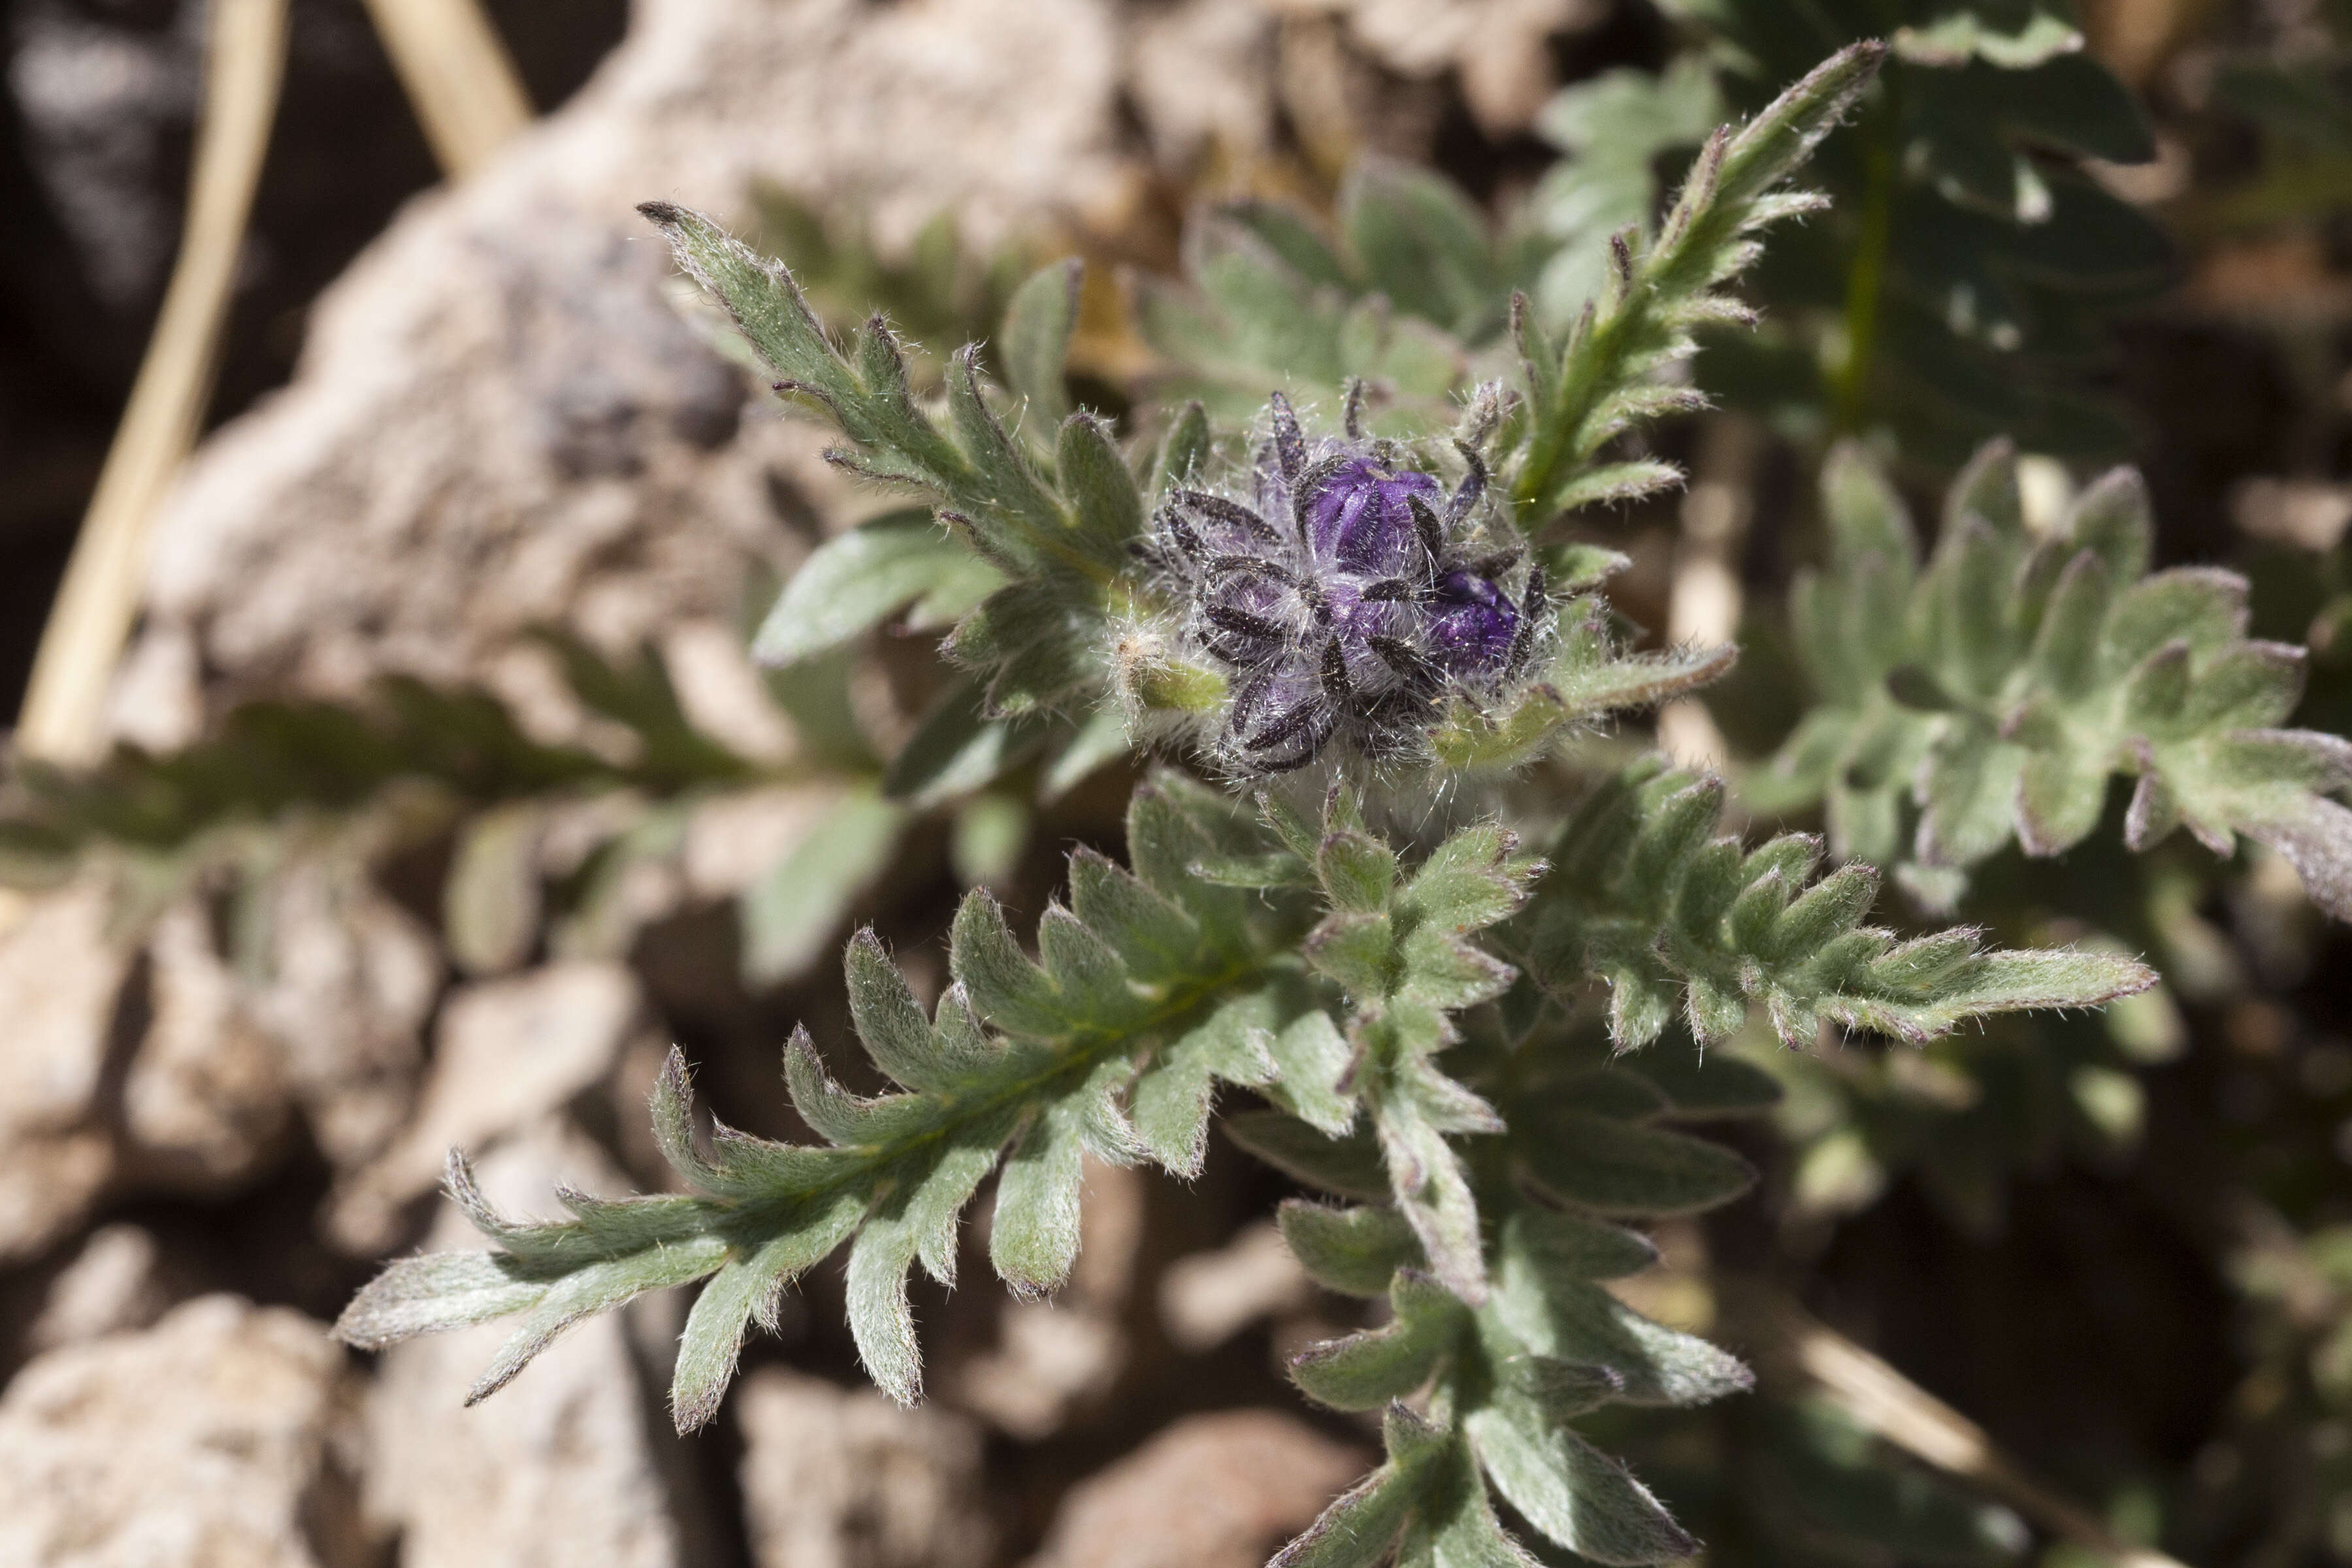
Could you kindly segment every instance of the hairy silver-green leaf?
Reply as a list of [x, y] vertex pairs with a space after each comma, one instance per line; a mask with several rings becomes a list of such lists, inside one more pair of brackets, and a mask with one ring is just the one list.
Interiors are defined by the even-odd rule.
[[1007, 309], [1001, 343], [1007, 377], [1014, 392], [1026, 400], [1028, 425], [1039, 432], [1055, 431], [1070, 414], [1064, 368], [1077, 317], [1083, 265], [1074, 258], [1051, 264], [1028, 279], [1015, 292]]
[[763, 665], [788, 666], [839, 646], [906, 608], [910, 628], [929, 629], [950, 626], [1003, 584], [1003, 575], [955, 538], [925, 510], [893, 511], [824, 542], [795, 572], [753, 638], [752, 656]]
[[1935, 554], [1915, 577], [1916, 542], [1908, 515], [1856, 448], [1834, 454], [1822, 480], [1833, 550], [1826, 574], [1801, 576], [1793, 592], [1799, 649], [1822, 700], [1776, 760], [1787, 802], [1822, 798], [1838, 854], [1890, 865], [1908, 851], [1925, 864], [1903, 869], [1906, 887], [1951, 889], [1967, 868], [2016, 840], [2032, 855], [2059, 855], [2095, 829], [2114, 776], [2137, 779], [2126, 836], [2132, 848], [2147, 849], [2179, 825], [2225, 854], [2238, 833], [2292, 844], [2315, 899], [2340, 917], [2352, 918], [2352, 883], [2330, 869], [2352, 859], [2352, 819], [2338, 822], [2324, 797], [2352, 779], [2352, 762], [2335, 737], [2280, 729], [2302, 693], [2303, 649], [2247, 638], [2244, 582], [2225, 572], [2189, 567], [2146, 574], [2153, 541], [2145, 486], [2135, 472], [2119, 468], [2084, 489], [2054, 531], [2037, 540], [2021, 528], [2013, 456], [1999, 443], [1985, 449], [1955, 484]]
[[1698, 1544], [1625, 1468], [1525, 1401], [1512, 1400], [1472, 1413], [1465, 1425], [1483, 1465], [1501, 1494], [1546, 1536], [1591, 1561], [1612, 1565], [1642, 1565], [1672, 1562], [1693, 1555]]
[[1286, 1200], [1278, 1212], [1280, 1229], [1290, 1252], [1318, 1284], [1342, 1293], [1368, 1298], [1387, 1294], [1399, 1268], [1422, 1265], [1423, 1254], [1408, 1223], [1392, 1208], [1365, 1207], [1337, 1209], [1299, 1200]]
[[1613, 987], [1612, 1030], [1622, 1046], [1644, 1046], [1662, 1033], [1677, 993], [1692, 1029], [1703, 1041], [1727, 1034], [1758, 1007], [1790, 1047], [1811, 1046], [1823, 1020], [1919, 1042], [1974, 1017], [2030, 1008], [2087, 1006], [2147, 989], [2156, 978], [2144, 965], [2113, 953], [2069, 951], [2016, 953], [1979, 951], [1974, 932], [1956, 932], [1912, 945], [1861, 923], [1877, 893], [1870, 868], [1853, 864], [1806, 888], [1817, 848], [1794, 836], [1746, 851], [1713, 834], [1724, 803], [1721, 781], [1675, 772], [1652, 760], [1595, 788], [1558, 836], [1550, 870], [1505, 944], [1545, 986], [1573, 996], [1598, 974]]

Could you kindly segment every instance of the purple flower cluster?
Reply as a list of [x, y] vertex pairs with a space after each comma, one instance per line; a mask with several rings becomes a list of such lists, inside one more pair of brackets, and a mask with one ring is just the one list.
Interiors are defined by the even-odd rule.
[[1254, 506], [1196, 489], [1171, 489], [1156, 518], [1158, 554], [1187, 585], [1191, 634], [1226, 671], [1234, 694], [1225, 727], [1230, 761], [1243, 773], [1274, 773], [1307, 764], [1337, 736], [1376, 756], [1405, 752], [1448, 686], [1485, 689], [1518, 673], [1530, 652], [1544, 600], [1540, 569], [1530, 568], [1516, 600], [1499, 581], [1518, 563], [1516, 550], [1471, 559], [1459, 549], [1486, 484], [1484, 465], [1466, 447], [1467, 476], [1449, 495], [1432, 475], [1402, 465], [1391, 443], [1363, 439], [1350, 398], [1347, 438], [1307, 442], [1286, 399], [1272, 399], [1271, 436], [1255, 462]]

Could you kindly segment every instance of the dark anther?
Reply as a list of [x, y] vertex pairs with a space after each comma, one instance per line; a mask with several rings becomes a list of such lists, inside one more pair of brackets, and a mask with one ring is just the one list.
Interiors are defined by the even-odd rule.
[[1402, 578], [1389, 578], [1381, 580], [1368, 585], [1361, 590], [1360, 597], [1366, 602], [1385, 602], [1406, 601], [1414, 597], [1418, 591], [1414, 584]]
[[1203, 553], [1204, 546], [1196, 531], [1171, 510], [1167, 516], [1166, 522], [1169, 533], [1179, 548], [1188, 558], [1198, 561]]
[[1361, 416], [1365, 384], [1361, 377], [1349, 377], [1346, 384], [1343, 409], [1343, 428], [1350, 439], [1362, 440]]
[[1280, 536], [1272, 526], [1252, 510], [1223, 498], [1192, 489], [1181, 489], [1171, 492], [1171, 499], [1176, 505], [1192, 510], [1210, 520], [1238, 527], [1266, 543], [1280, 543]]
[[1423, 552], [1425, 573], [1433, 573], [1444, 552], [1444, 528], [1433, 509], [1419, 495], [1408, 495], [1407, 500]]
[[1316, 754], [1337, 723], [1337, 712], [1320, 698], [1309, 696], [1286, 713], [1278, 714], [1244, 743], [1252, 752], [1268, 752], [1292, 740], [1304, 737], [1307, 743], [1283, 757], [1265, 759], [1270, 766], [1287, 768], [1300, 765]]
[[1376, 635], [1368, 638], [1368, 645], [1372, 652], [1394, 672], [1417, 689], [1425, 689], [1437, 683], [1439, 672], [1434, 663], [1408, 642], [1386, 636]]
[[1296, 416], [1284, 394], [1276, 391], [1270, 397], [1275, 451], [1281, 474], [1286, 480], [1295, 481], [1306, 460], [1305, 441]]
[[1469, 563], [1466, 569], [1471, 574], [1490, 580], [1497, 578], [1517, 564], [1524, 552], [1518, 549], [1510, 548], [1480, 557]]
[[1504, 666], [1506, 679], [1515, 679], [1523, 671], [1533, 651], [1535, 640], [1546, 611], [1544, 572], [1539, 563], [1531, 567], [1522, 599], [1519, 616]]
[[1241, 574], [1255, 574], [1286, 587], [1300, 589], [1303, 581], [1297, 574], [1279, 563], [1241, 554], [1223, 554], [1213, 558], [1205, 563], [1204, 573], [1213, 583]]
[[1469, 514], [1483, 496], [1488, 481], [1488, 474], [1483, 459], [1475, 448], [1465, 443], [1455, 442], [1454, 446], [1465, 463], [1465, 478], [1449, 500], [1446, 520], [1449, 525], [1457, 524]]
[[1352, 685], [1348, 672], [1344, 651], [1338, 637], [1334, 637], [1326, 641], [1321, 662], [1321, 678], [1326, 696], [1334, 702], [1343, 702], [1352, 694]]
[[1286, 635], [1284, 627], [1261, 616], [1231, 605], [1213, 604], [1206, 606], [1203, 612], [1205, 618], [1219, 629], [1239, 637], [1270, 642], [1280, 642]]

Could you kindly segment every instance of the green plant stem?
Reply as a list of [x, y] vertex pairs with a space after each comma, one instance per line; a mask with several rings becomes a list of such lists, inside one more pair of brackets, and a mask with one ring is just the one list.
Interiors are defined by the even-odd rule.
[[1875, 355], [1881, 307], [1892, 236], [1901, 122], [1897, 74], [1882, 76], [1882, 95], [1864, 127], [1865, 186], [1859, 235], [1848, 279], [1844, 311], [1846, 358], [1836, 374], [1833, 403], [1836, 428], [1847, 434], [1860, 429], [1866, 408], [1871, 368]]
[[947, 1098], [937, 1117], [908, 1137], [886, 1144], [848, 1146], [833, 1152], [844, 1157], [828, 1163], [823, 1179], [810, 1184], [784, 1184], [772, 1195], [734, 1199], [696, 1196], [662, 1214], [644, 1235], [637, 1252], [715, 1236], [745, 1251], [757, 1248], [772, 1230], [887, 1173], [891, 1168], [952, 1136], [960, 1128], [981, 1122], [1034, 1099], [1054, 1083], [1087, 1075], [1103, 1061], [1147, 1038], [1171, 1037], [1186, 1017], [1284, 969], [1297, 970], [1296, 961], [1275, 957], [1253, 963], [1235, 963], [1210, 975], [1193, 977], [1146, 1014], [1118, 1028], [1073, 1029], [1067, 1047], [1046, 1069], [975, 1096]]

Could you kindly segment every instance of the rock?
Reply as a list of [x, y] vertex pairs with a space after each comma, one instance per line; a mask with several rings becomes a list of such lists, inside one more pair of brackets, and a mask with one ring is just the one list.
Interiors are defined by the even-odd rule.
[[452, 1147], [478, 1151], [497, 1137], [545, 1118], [608, 1074], [644, 1008], [635, 976], [616, 963], [556, 963], [512, 978], [466, 985], [453, 993], [441, 1012], [434, 1058], [416, 1117], [381, 1158], [358, 1175], [336, 1201], [330, 1228], [352, 1251], [373, 1251], [385, 1243], [398, 1208], [435, 1186]]
[[1245, 1410], [1183, 1417], [1131, 1454], [1076, 1485], [1066, 1498], [1033, 1568], [1259, 1568], [1282, 1542], [1306, 1527], [1336, 1495], [1369, 1468], [1370, 1458], [1320, 1435], [1297, 1418], [1271, 1411]]
[[1129, 1344], [1116, 1320], [1079, 1306], [1013, 1300], [1003, 1302], [997, 1317], [995, 1344], [990, 1352], [950, 1366], [946, 1382], [950, 1399], [1016, 1438], [1034, 1442], [1058, 1431], [1076, 1410], [1100, 1401], [1126, 1363]]
[[149, 1325], [160, 1318], [171, 1302], [154, 1237], [138, 1226], [120, 1223], [104, 1226], [89, 1235], [79, 1252], [50, 1283], [38, 1314], [26, 1331], [26, 1349], [37, 1352]]
[[[604, 1313], [576, 1324], [506, 1387], [477, 1407], [464, 1406], [468, 1389], [514, 1326], [509, 1321], [407, 1342], [384, 1352], [366, 1414], [365, 1508], [369, 1520], [402, 1534], [402, 1568], [670, 1568], [691, 1560], [698, 1519], [670, 1466], [677, 1453], [661, 1394], [667, 1371], [646, 1362], [621, 1313]], [[625, 1194], [628, 1184], [593, 1144], [558, 1123], [547, 1122], [503, 1146], [478, 1163], [476, 1174], [493, 1203], [515, 1214], [545, 1213], [559, 1182], [606, 1195]], [[426, 1244], [428, 1250], [481, 1249], [485, 1244], [453, 1207], [445, 1206]]]
[[1192, 0], [1177, 5], [1138, 9], [1129, 29], [1129, 79], [1136, 105], [1161, 164], [1186, 171], [1219, 159], [1231, 163], [1267, 156], [1276, 143], [1276, 101], [1273, 87], [1276, 18], [1261, 0]]
[[1003, 1300], [997, 1310], [994, 1345], [976, 1352], [956, 1344], [943, 1370], [942, 1385], [952, 1402], [1015, 1437], [1033, 1442], [1057, 1431], [1080, 1411], [1101, 1403], [1129, 1360], [1129, 1337], [1121, 1319], [1131, 1290], [1144, 1217], [1144, 1175], [1139, 1170], [1108, 1165], [1087, 1158], [1079, 1252], [1069, 1280], [1051, 1302]]
[[717, 900], [739, 894], [796, 847], [844, 797], [841, 787], [793, 785], [728, 793], [710, 796], [697, 805], [688, 824], [682, 853], [687, 887], [698, 898]]
[[656, 639], [689, 620], [732, 620], [750, 563], [785, 566], [803, 547], [769, 500], [772, 470], [835, 515], [859, 510], [815, 456], [824, 437], [766, 404], [743, 417], [744, 381], [672, 308], [669, 261], [632, 206], [656, 196], [743, 218], [763, 184], [822, 206], [865, 207], [882, 243], [898, 248], [939, 211], [952, 209], [983, 249], [1020, 229], [1122, 211], [1139, 191], [1139, 170], [1120, 150], [1116, 9], [1099, 0], [923, 0], [879, 9], [855, 0], [650, 0], [595, 79], [470, 180], [421, 196], [319, 301], [293, 385], [207, 440], [159, 519], [141, 644], [181, 638], [197, 656], [130, 660], [131, 670], [210, 683], [177, 704], [146, 689], [142, 733], [162, 739], [159, 714], [200, 715], [257, 689], [347, 692], [390, 668], [446, 679], [483, 677], [533, 623], [562, 616], [613, 647]]
[[312, 856], [280, 868], [265, 883], [268, 975], [247, 998], [252, 1016], [279, 1045], [289, 1088], [304, 1110], [321, 1152], [338, 1167], [353, 1167], [375, 1155], [409, 1116], [422, 1064], [421, 1031], [441, 987], [442, 960], [433, 933], [373, 888], [355, 853]]
[[82, 1130], [61, 1133], [37, 1131], [16, 1133], [0, 1149], [0, 1261], [20, 1259], [42, 1250], [78, 1225], [111, 1182], [118, 1165], [112, 1139], [101, 1130]]
[[932, 1406], [903, 1409], [872, 1388], [849, 1389], [771, 1367], [751, 1375], [731, 1397], [746, 1446], [740, 1471], [749, 1531], [757, 1568], [974, 1568], [992, 1561], [992, 1535], [981, 1489], [982, 1440], [974, 1424]]
[[677, 691], [682, 710], [697, 730], [746, 757], [774, 764], [790, 759], [794, 744], [790, 727], [752, 663], [745, 637], [736, 626], [713, 619], [699, 619], [672, 626], [663, 636], [660, 645], [664, 666]]
[[1423, 78], [1450, 68], [1457, 71], [1465, 98], [1484, 132], [1497, 138], [1526, 130], [1555, 86], [1549, 40], [1552, 35], [1591, 27], [1609, 13], [1604, 0], [1319, 0], [1298, 7], [1344, 15], [1351, 39], [1383, 66], [1409, 78]]
[[1177, 1258], [1162, 1273], [1159, 1293], [1161, 1320], [1173, 1344], [1194, 1354], [1214, 1349], [1255, 1321], [1307, 1304], [1313, 1297], [1312, 1284], [1272, 1223], [1262, 1222], [1249, 1226], [1223, 1248]]
[[64, 1131], [81, 1123], [93, 1112], [119, 993], [128, 968], [128, 954], [110, 940], [107, 927], [111, 894], [103, 878], [90, 875], [37, 899], [0, 944], [0, 1014], [9, 1020], [10, 1048], [0, 1056], [0, 1129]]
[[291, 1311], [217, 1294], [185, 1303], [148, 1330], [54, 1349], [25, 1367], [0, 1398], [0, 1562], [37, 1568], [357, 1568], [366, 1561], [339, 1445], [349, 1393], [341, 1354], [321, 1326]]
[[123, 1124], [142, 1178], [176, 1186], [219, 1187], [251, 1172], [278, 1139], [289, 1108], [283, 1051], [250, 1015], [244, 985], [215, 951], [207, 910], [187, 900], [164, 912], [148, 940], [152, 1020], [127, 1072], [123, 1093]]
[[29, 901], [20, 920], [0, 938], [0, 1016], [9, 1019], [9, 1046], [0, 1053], [0, 1262], [36, 1253], [72, 1228], [113, 1178], [117, 1163], [111, 1137], [94, 1124], [115, 1014], [130, 962], [106, 929], [111, 893], [103, 879], [93, 874]]
[[174, 252], [179, 218], [153, 174], [166, 136], [185, 134], [200, 95], [201, 39], [183, 28], [133, 29], [56, 6], [36, 5], [16, 19], [8, 79], [26, 152], [96, 300], [118, 310], [149, 302], [159, 290]]

